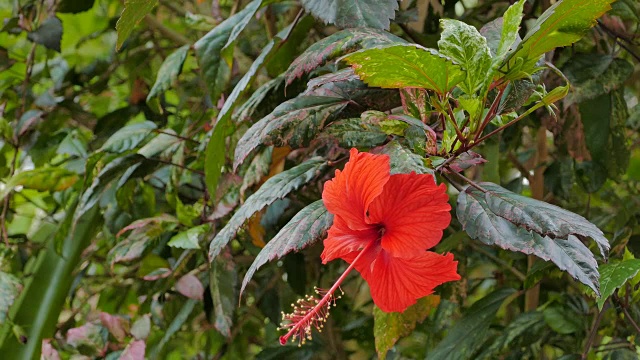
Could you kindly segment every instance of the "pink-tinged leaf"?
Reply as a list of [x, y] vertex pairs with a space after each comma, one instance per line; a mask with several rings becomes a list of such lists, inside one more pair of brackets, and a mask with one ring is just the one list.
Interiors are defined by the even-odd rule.
[[106, 339], [106, 332], [103, 333], [103, 327], [99, 325], [91, 323], [87, 323], [79, 327], [70, 329], [68, 329], [66, 336], [67, 344], [77, 349], [82, 349], [83, 354], [97, 356], [101, 356], [105, 354], [107, 348]]
[[[486, 160], [479, 154], [472, 151], [469, 151], [464, 153], [459, 156], [453, 161], [448, 165], [448, 168], [457, 173], [465, 170], [469, 168], [486, 162]], [[445, 172], [449, 172], [446, 170], [445, 168]]]
[[355, 28], [359, 27], [370, 28], [389, 29], [390, 24], [390, 20], [395, 18], [395, 13], [398, 8], [398, 0], [392, 0], [301, 0], [302, 6], [315, 17], [320, 19], [327, 24], [333, 24], [340, 28]]
[[172, 270], [168, 268], [159, 268], [155, 270], [154, 270], [148, 274], [144, 276], [143, 275], [143, 280], [148, 281], [156, 281], [156, 280], [169, 277], [172, 273]]
[[189, 298], [196, 300], [203, 300], [204, 288], [201, 282], [195, 275], [191, 274], [187, 274], [179, 279], [175, 286], [176, 290], [183, 295]]
[[172, 223], [178, 224], [179, 222], [177, 218], [168, 214], [164, 214], [154, 217], [137, 220], [126, 226], [116, 233], [116, 237], [119, 237], [127, 231], [131, 230], [140, 229], [148, 226], [153, 224]]
[[127, 334], [127, 330], [129, 327], [129, 321], [119, 316], [116, 316], [103, 312], [100, 313], [100, 318], [102, 325], [106, 327], [109, 331], [118, 341], [122, 342], [125, 338]]
[[61, 359], [58, 352], [57, 351], [51, 344], [51, 339], [44, 339], [42, 342], [41, 356], [41, 360], [59, 360]]
[[407, 43], [404, 40], [385, 31], [371, 28], [357, 28], [340, 31], [332, 35], [317, 42], [311, 46], [292, 63], [285, 74], [287, 84], [291, 84], [290, 83], [329, 61], [357, 50], [369, 48], [382, 45], [388, 45], [396, 43]]
[[145, 360], [146, 343], [142, 340], [135, 340], [128, 345], [120, 355], [120, 360]]

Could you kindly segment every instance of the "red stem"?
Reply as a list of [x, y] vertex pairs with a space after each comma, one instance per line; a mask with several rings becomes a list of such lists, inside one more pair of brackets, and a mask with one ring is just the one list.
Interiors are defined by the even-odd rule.
[[367, 251], [373, 247], [376, 241], [372, 241], [365, 246], [348, 267], [324, 296], [314, 307], [311, 311], [309, 311], [303, 319], [297, 322], [295, 326], [290, 329], [286, 334], [280, 337], [280, 344], [285, 345], [290, 337], [295, 333], [297, 333], [298, 329], [309, 321], [312, 317], [316, 316], [319, 310], [327, 304], [332, 298], [334, 293], [350, 272], [354, 267], [356, 263]]

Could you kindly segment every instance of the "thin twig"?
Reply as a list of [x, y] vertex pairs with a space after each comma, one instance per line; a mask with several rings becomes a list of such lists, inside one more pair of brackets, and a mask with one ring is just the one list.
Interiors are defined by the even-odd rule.
[[158, 158], [149, 158], [149, 160], [154, 161], [165, 164], [174, 166], [193, 172], [202, 176], [205, 176], [205, 173], [202, 171], [193, 169], [186, 166], [175, 163]]
[[164, 130], [162, 130], [157, 129], [153, 131], [160, 134], [163, 134], [174, 137], [185, 141], [191, 142], [198, 145], [201, 143], [199, 141], [186, 137], [185, 137], [175, 134], [163, 131]]
[[595, 339], [599, 325], [604, 313], [608, 306], [608, 302], [605, 302], [604, 306], [599, 312], [597, 316], [594, 320], [587, 342], [586, 342], [584, 350], [582, 354], [581, 359], [585, 360], [592, 345]]
[[463, 192], [463, 188], [457, 183], [453, 181], [450, 177], [443, 173], [440, 174], [455, 188], [460, 192]]
[[452, 173], [456, 174], [458, 176], [464, 180], [471, 186], [483, 192], [484, 193], [488, 192], [487, 190], [482, 187], [474, 181], [468, 178], [461, 173], [453, 171], [450, 167], [447, 166], [446, 168]]

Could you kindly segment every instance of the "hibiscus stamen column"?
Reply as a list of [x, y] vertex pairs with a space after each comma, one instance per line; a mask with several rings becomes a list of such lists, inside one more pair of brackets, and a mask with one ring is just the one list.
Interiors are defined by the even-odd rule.
[[320, 332], [329, 315], [329, 310], [331, 305], [335, 305], [336, 300], [341, 296], [334, 296], [335, 291], [339, 289], [340, 285], [351, 271], [360, 258], [369, 250], [374, 246], [375, 242], [372, 241], [364, 247], [330, 289], [326, 291], [321, 289], [315, 288], [316, 294], [322, 296], [320, 299], [310, 295], [298, 300], [296, 304], [291, 304], [294, 308], [292, 313], [288, 314], [283, 314], [283, 322], [278, 329], [283, 330], [288, 329], [287, 333], [280, 337], [280, 344], [284, 346], [291, 337], [292, 342], [299, 341], [299, 346], [312, 339], [312, 328], [316, 328]]

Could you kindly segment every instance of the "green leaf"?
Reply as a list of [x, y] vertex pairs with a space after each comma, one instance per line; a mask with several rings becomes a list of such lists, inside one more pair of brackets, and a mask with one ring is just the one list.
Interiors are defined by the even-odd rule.
[[284, 99], [284, 95], [280, 96], [280, 94], [284, 94], [284, 76], [281, 75], [265, 83], [253, 92], [247, 101], [238, 107], [233, 117], [234, 121], [238, 123], [248, 121], [257, 117], [261, 118], [265, 116], [269, 113]]
[[497, 245], [504, 249], [535, 255], [547, 261], [551, 261], [575, 278], [599, 293], [597, 263], [593, 255], [578, 237], [590, 237], [595, 241], [605, 259], [610, 246], [603, 234], [597, 227], [581, 216], [550, 204], [513, 193], [497, 185], [490, 183], [480, 183], [487, 193], [470, 186], [458, 196], [457, 216], [463, 227], [470, 237], [479, 240], [488, 245]]
[[203, 224], [198, 226], [193, 227], [185, 231], [180, 232], [171, 238], [167, 245], [171, 247], [177, 248], [188, 249], [200, 249], [199, 242], [200, 238], [207, 232], [208, 232], [211, 227], [209, 224]]
[[321, 158], [315, 157], [301, 164], [280, 173], [272, 177], [268, 180], [253, 194], [247, 199], [241, 208], [236, 211], [236, 212], [226, 225], [213, 239], [210, 244], [209, 253], [209, 258], [211, 262], [235, 235], [244, 222], [255, 213], [279, 199], [284, 197], [291, 192], [299, 188], [317, 176], [324, 170], [327, 165], [327, 161]]
[[0, 201], [4, 198], [19, 185], [26, 189], [32, 189], [40, 191], [46, 191], [53, 192], [65, 190], [75, 184], [79, 177], [76, 173], [67, 170], [63, 168], [52, 167], [50, 168], [38, 168], [18, 173], [8, 180], [0, 191]]
[[195, 307], [199, 302], [198, 300], [188, 299], [181, 308], [177, 315], [174, 317], [169, 325], [163, 333], [163, 335], [161, 339], [155, 347], [149, 352], [148, 357], [150, 359], [155, 359], [159, 358], [159, 355], [172, 337], [179, 331], [189, 318]]
[[230, 119], [227, 118], [222, 121], [216, 123], [211, 136], [207, 144], [205, 151], [205, 163], [204, 167], [205, 177], [205, 184], [210, 195], [216, 194], [219, 180], [222, 173], [225, 162], [225, 155], [227, 151], [226, 143], [226, 139], [231, 133], [233, 129], [230, 123]]
[[71, 13], [75, 14], [89, 10], [94, 6], [95, 0], [62, 0], [57, 7], [56, 11], [60, 13]]
[[518, 343], [513, 344], [515, 340], [519, 338], [527, 340], [528, 338], [538, 338], [542, 330], [546, 328], [542, 312], [538, 311], [531, 311], [520, 314], [503, 329], [499, 337], [476, 358], [479, 359], [493, 359], [498, 358], [500, 353], [505, 350], [516, 348]]
[[509, 73], [513, 73], [519, 70], [529, 72], [536, 68], [536, 63], [543, 54], [556, 48], [570, 45], [579, 40], [596, 24], [596, 19], [611, 9], [610, 4], [615, 0], [594, 0], [590, 1], [578, 0], [563, 0], [557, 2], [545, 11], [538, 19], [518, 46], [517, 50], [509, 55], [507, 66], [503, 66], [502, 71], [510, 68]]
[[9, 273], [1, 272], [0, 270], [0, 325], [4, 324], [5, 321], [10, 308], [22, 290], [23, 286], [20, 279]]
[[158, 1], [156, 0], [125, 0], [124, 9], [116, 24], [117, 37], [116, 50], [120, 50], [123, 44], [138, 23], [157, 5]]
[[185, 141], [178, 136], [173, 129], [163, 129], [158, 135], [153, 138], [146, 144], [137, 151], [138, 154], [143, 156], [147, 158], [150, 158], [159, 154], [173, 154], [176, 150], [177, 146]]
[[557, 333], [566, 335], [579, 332], [583, 330], [583, 326], [580, 317], [576, 316], [573, 312], [563, 306], [558, 305], [554, 305], [544, 309], [543, 314], [544, 319], [547, 325], [557, 332]]
[[516, 292], [512, 289], [500, 289], [484, 297], [476, 302], [465, 312], [465, 316], [461, 319], [449, 330], [447, 335], [433, 350], [428, 352], [426, 360], [453, 360], [472, 359], [474, 355], [486, 340], [485, 336], [495, 315], [505, 300]]
[[325, 128], [319, 137], [337, 141], [338, 145], [344, 148], [359, 147], [371, 147], [382, 144], [387, 138], [387, 134], [383, 132], [377, 124], [368, 122], [364, 119], [358, 118], [352, 118], [334, 122]]
[[569, 94], [568, 99], [571, 103], [594, 99], [603, 94], [608, 93], [622, 86], [632, 75], [634, 68], [626, 59], [614, 58], [610, 55], [594, 54], [578, 54], [570, 59], [567, 64], [562, 70], [570, 81], [572, 86], [572, 90]]
[[381, 47], [358, 51], [343, 58], [354, 70], [364, 82], [371, 86], [386, 88], [398, 88], [415, 87], [433, 90], [440, 94], [444, 94], [450, 91], [457, 84], [464, 80], [466, 76], [464, 70], [450, 58], [434, 50], [417, 45], [395, 45], [393, 46]]
[[287, 84], [291, 84], [296, 78], [299, 78], [331, 60], [335, 59], [345, 54], [362, 49], [372, 48], [376, 46], [393, 44], [398, 43], [407, 43], [404, 40], [385, 31], [371, 28], [356, 28], [339, 31], [317, 42], [311, 46], [290, 65], [285, 75]]
[[269, 145], [299, 147], [307, 145], [317, 134], [324, 125], [334, 119], [338, 113], [347, 106], [348, 101], [342, 98], [318, 96], [305, 96], [292, 99], [279, 105], [271, 114], [254, 124], [242, 137], [237, 144], [235, 153], [234, 168], [238, 167], [253, 150], [262, 145]]
[[426, 167], [424, 163], [424, 158], [412, 152], [408, 149], [402, 146], [399, 142], [394, 140], [382, 147], [373, 150], [372, 153], [376, 153], [389, 155], [390, 158], [391, 174], [404, 174], [412, 172], [416, 172], [418, 174], [434, 174], [433, 170]]
[[390, 19], [395, 19], [395, 12], [398, 8], [398, 0], [360, 0], [356, 1], [350, 0], [301, 0], [302, 5], [309, 13], [322, 20], [327, 24], [331, 23], [340, 28], [347, 28], [366, 27], [384, 29], [389, 29]]
[[158, 72], [156, 80], [145, 101], [150, 102], [153, 98], [170, 89], [173, 83], [181, 72], [185, 60], [191, 45], [184, 45], [176, 50], [167, 57], [162, 64]]
[[490, 82], [492, 78], [487, 78], [487, 74], [491, 65], [491, 56], [487, 41], [474, 27], [457, 20], [447, 19], [441, 19], [440, 22], [443, 29], [438, 45], [440, 53], [450, 58], [455, 61], [466, 70], [466, 79], [458, 86], [466, 93], [470, 95], [474, 94], [485, 82]]
[[281, 31], [270, 41], [269, 41], [260, 54], [253, 62], [250, 67], [234, 88], [225, 101], [223, 106], [218, 115], [217, 121], [219, 122], [226, 118], [230, 118], [233, 110], [237, 104], [238, 101], [243, 95], [257, 76], [259, 71], [264, 65], [280, 47], [280, 46], [286, 42], [293, 29], [291, 25]]
[[[579, 104], [580, 116], [583, 125], [586, 144], [595, 166], [602, 168], [609, 177], [614, 179], [625, 172], [629, 163], [630, 156], [624, 131], [625, 123], [628, 117], [628, 109], [621, 90], [599, 96], [594, 99]], [[596, 175], [586, 171], [585, 176], [591, 177]]]
[[440, 302], [440, 297], [436, 295], [431, 295], [422, 298], [403, 312], [393, 312], [387, 313], [374, 306], [373, 312], [374, 322], [374, 334], [376, 351], [379, 359], [384, 360], [388, 351], [392, 348], [399, 339], [410, 334], [415, 328], [417, 324], [422, 322], [433, 310], [435, 310]]
[[640, 270], [640, 259], [626, 259], [628, 260], [618, 261], [614, 263], [603, 264], [600, 269], [601, 295], [597, 302], [598, 308], [601, 309], [609, 297], [613, 294], [616, 289], [621, 287], [630, 279], [636, 276]]
[[113, 134], [104, 144], [101, 149], [103, 151], [118, 153], [123, 153], [129, 150], [136, 148], [151, 132], [158, 127], [152, 121], [144, 121], [125, 126]]
[[333, 222], [333, 215], [327, 211], [322, 200], [318, 200], [298, 212], [266, 245], [256, 257], [244, 277], [240, 291], [240, 296], [253, 275], [261, 266], [270, 261], [281, 258], [285, 255], [293, 251], [298, 252], [320, 239], [325, 237], [328, 230], [331, 226]]
[[63, 33], [63, 29], [61, 20], [54, 16], [52, 16], [43, 21], [41, 25], [35, 30], [28, 33], [27, 38], [35, 43], [42, 45], [49, 49], [61, 52], [61, 41]]
[[227, 338], [231, 338], [231, 328], [233, 324], [233, 314], [237, 304], [237, 289], [238, 273], [232, 257], [229, 252], [224, 252], [212, 262], [209, 279], [211, 280], [209, 284], [214, 310], [214, 326], [221, 334]]
[[234, 45], [237, 37], [250, 21], [262, 4], [262, 0], [255, 0], [250, 3], [242, 10], [225, 20], [196, 42], [194, 46], [206, 83], [211, 93], [210, 96], [212, 100], [216, 101], [230, 80]]
[[523, 15], [523, 9], [525, 0], [520, 0], [508, 8], [502, 17], [496, 19], [486, 24], [481, 28], [480, 33], [487, 39], [487, 43], [491, 51], [493, 57], [492, 62], [492, 71], [501, 65], [506, 55], [516, 47], [521, 41], [518, 32]]

